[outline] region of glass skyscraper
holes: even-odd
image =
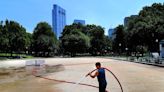
[[[53,30],[55,33],[58,39],[59,39],[60,35],[61,37],[61,33],[62,33],[64,28],[66,24],[66,10],[55,4],[53,5],[52,16],[52,22]]]
[[[112,28],[108,30],[108,37],[112,39],[116,38],[115,37],[115,35],[113,34],[115,31],[115,29],[112,29]]]

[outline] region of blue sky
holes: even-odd
[[[26,28],[28,32],[32,32],[38,22],[45,21],[49,23],[50,24],[52,24],[52,12],[53,4],[57,4],[67,10],[67,24],[72,24],[75,18],[76,19],[81,19],[86,20],[87,25],[88,24],[93,24],[100,25],[105,28],[107,35],[107,31],[109,28],[113,28],[115,27],[119,24],[123,24],[124,17],[137,14],[144,6],[150,6],[153,2],[159,3],[159,2],[163,4],[164,0],[1,0],[0,7],[0,20],[6,20],[6,19],[10,20],[14,20],[20,23],[21,24]]]

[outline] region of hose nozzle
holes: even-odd
[[[89,73],[84,77],[88,77],[90,75],[90,71]]]

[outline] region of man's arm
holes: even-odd
[[[90,77],[93,78],[97,77],[99,74],[98,70],[94,75],[91,75],[90,73]]]

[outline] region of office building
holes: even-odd
[[[115,30],[111,28],[111,29],[108,30],[108,37],[112,39],[115,37],[114,34]]]
[[[66,10],[55,4],[54,6],[53,4],[52,17],[52,22],[53,30],[55,33],[58,39],[59,39],[60,35],[61,37],[61,33],[62,33],[64,28],[66,24]]]
[[[132,15],[129,17],[125,17],[124,20],[124,26],[127,26],[129,21],[130,20],[134,18],[138,17],[138,15]]]
[[[83,25],[85,25],[85,20],[76,20],[78,19],[74,20],[74,23],[79,24],[79,23]]]

